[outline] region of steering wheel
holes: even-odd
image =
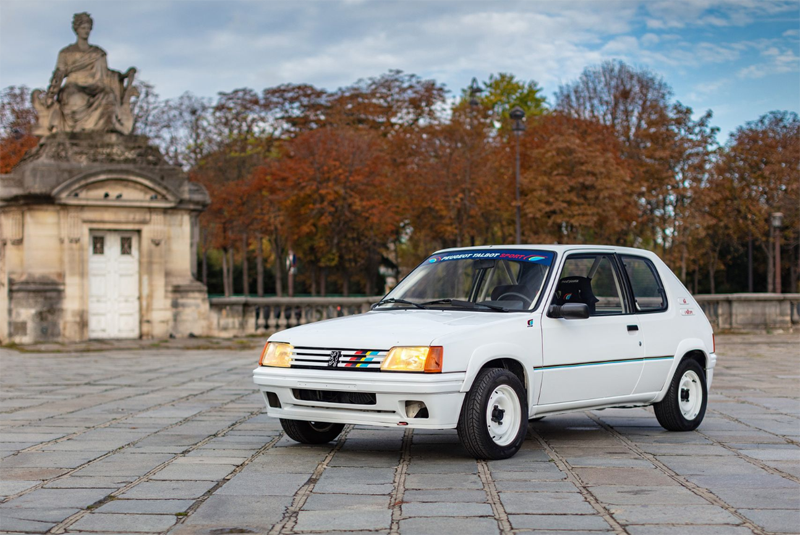
[[[497,301],[508,300],[518,300],[516,298],[521,298],[523,301],[523,309],[529,308],[532,304],[532,300],[526,296],[520,293],[516,292],[508,292],[501,295],[497,298]],[[504,299],[508,296],[511,296],[511,299]]]

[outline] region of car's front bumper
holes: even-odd
[[[254,382],[261,390],[267,405],[268,416],[289,419],[323,422],[372,425],[389,427],[402,426],[421,428],[443,429],[456,427],[465,393],[460,391],[465,379],[465,372],[434,374],[330,371],[260,367],[253,371]],[[303,400],[298,398],[295,393],[297,389],[375,394],[375,404],[366,405]],[[406,412],[406,401],[418,401],[424,403],[429,412],[427,418],[411,418]],[[280,407],[270,402],[267,393],[276,394]]]

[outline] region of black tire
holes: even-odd
[[[482,369],[476,377],[472,387],[464,399],[457,428],[459,438],[463,445],[471,455],[478,459],[494,460],[510,458],[518,452],[526,436],[528,427],[528,415],[527,396],[524,388],[518,377],[506,369],[496,368]],[[519,425],[513,438],[508,444],[500,445],[492,438],[487,423],[487,413],[489,400],[495,390],[504,385],[513,389],[518,401],[517,409],[519,413]],[[500,424],[504,416],[504,412],[499,415]]]
[[[341,424],[318,422],[314,422],[286,419],[280,419],[281,425],[287,436],[300,443],[307,444],[323,444],[336,439],[343,429],[345,424]]]
[[[703,420],[707,405],[707,388],[704,370],[698,362],[692,359],[686,359],[679,364],[673,377],[670,386],[664,399],[653,406],[658,421],[662,427],[670,431],[691,431],[697,428]],[[690,383],[699,382],[699,391],[702,396],[699,412],[694,416],[687,419],[681,409],[682,395],[687,403],[692,389],[686,388],[682,389],[681,384],[685,375],[691,371],[696,377],[696,381],[689,381]]]

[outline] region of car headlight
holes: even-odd
[[[443,348],[438,346],[429,347],[392,347],[381,365],[381,371],[395,371],[437,373],[442,372]]]
[[[292,345],[283,343],[268,342],[262,351],[262,354],[259,363],[261,366],[284,367],[290,367],[291,363],[291,357],[294,349]]]

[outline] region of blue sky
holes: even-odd
[[[520,78],[537,80],[550,101],[559,85],[574,80],[584,68],[614,57],[660,73],[673,88],[676,98],[699,113],[711,108],[723,142],[734,128],[773,109],[800,111],[800,3],[796,0],[608,0],[576,1],[542,0],[483,2],[460,0],[324,0],[259,1],[183,0],[100,0],[0,0],[0,86],[46,87],[59,49],[74,40],[70,22],[73,12],[90,11],[96,23],[90,41],[108,51],[110,67],[121,71],[134,64],[141,78],[154,84],[161,97],[173,97],[187,91],[206,96],[240,87],[262,88],[285,83],[311,83],[331,90],[394,68],[436,79],[456,93],[474,77],[485,81],[490,73],[511,72]]]

